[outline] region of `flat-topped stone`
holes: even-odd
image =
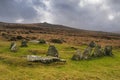
[[[66,60],[58,58],[59,57],[46,56],[45,57],[33,55],[27,55],[27,60],[31,62],[39,62],[47,64],[49,63],[58,62],[66,62]]]

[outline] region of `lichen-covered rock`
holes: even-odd
[[[96,46],[92,55],[94,57],[99,57],[104,55],[104,54],[100,45],[96,45]]]
[[[80,51],[76,51],[78,52],[72,56],[72,60],[87,60],[91,58],[105,56],[112,56],[113,55],[112,52],[112,46],[105,46],[105,47],[103,50],[100,45],[97,44],[92,41],[91,41],[87,48],[86,48],[82,54],[81,55]]]
[[[59,54],[56,48],[54,47],[56,46],[50,45],[47,52],[47,56],[59,57],[57,56],[59,56]]]
[[[9,50],[10,49],[12,48],[12,47],[15,43],[16,42],[11,42]]]
[[[105,46],[104,50],[104,54],[108,56],[112,56],[113,55],[112,52],[112,46]]]
[[[27,47],[28,45],[27,46],[27,42],[24,38],[21,43],[21,47]]]
[[[91,57],[92,49],[94,48],[88,47],[87,47],[83,53],[83,59],[89,59]]]
[[[81,50],[77,50],[77,52],[72,56],[72,60],[82,60],[83,58],[83,56],[81,52],[79,51]]]
[[[47,56],[45,57],[32,55],[27,55],[27,60],[31,62],[40,62],[46,64],[52,63],[55,62],[66,62],[66,60],[58,58],[58,57]]]
[[[13,52],[16,52],[17,50],[17,46],[15,42],[12,42],[10,46],[10,50]]]

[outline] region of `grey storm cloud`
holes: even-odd
[[[30,23],[46,22],[56,24],[60,24],[70,26],[76,28],[92,30],[107,31],[120,31],[120,0],[0,0],[0,21],[11,22]]]
[[[0,0],[0,21],[14,22],[19,19],[23,19],[27,21],[25,22],[29,21],[28,22],[35,18],[37,14],[36,15],[36,10],[33,10],[35,9],[31,6],[33,5],[31,5],[27,2],[23,0],[19,1],[15,0]]]

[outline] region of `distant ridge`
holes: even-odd
[[[62,25],[52,24],[46,22],[42,23],[31,23],[27,24],[17,23],[12,23],[0,22],[0,29],[19,29],[30,30],[43,31],[43,32],[56,34],[63,33],[68,34],[66,33],[71,33],[72,35],[85,36],[89,36],[87,35],[92,36],[102,36],[105,35],[103,36],[110,35],[115,35],[120,36],[120,34],[118,33],[107,32],[99,31],[94,31],[88,30],[78,29]]]

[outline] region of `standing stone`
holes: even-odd
[[[59,54],[56,48],[54,47],[56,46],[50,45],[48,50],[47,55],[48,56],[58,57],[59,55]]]
[[[91,56],[92,51],[92,47],[87,47],[83,53],[83,59],[89,59]]]
[[[77,52],[73,55],[72,60],[78,60],[76,61],[81,60],[83,59],[83,56],[81,52],[79,51],[81,50],[77,50]]]
[[[21,43],[21,47],[27,47],[28,45],[27,46],[27,42],[24,38]]]
[[[10,50],[13,52],[16,52],[17,50],[17,46],[15,42],[12,42],[10,46]]]
[[[9,50],[10,49],[12,48],[12,47],[15,43],[16,42],[11,42]]]
[[[108,56],[112,56],[113,55],[112,52],[112,46],[105,46],[104,50],[104,54]]]
[[[92,55],[94,57],[99,57],[104,55],[102,49],[100,45],[96,45],[96,46]]]

